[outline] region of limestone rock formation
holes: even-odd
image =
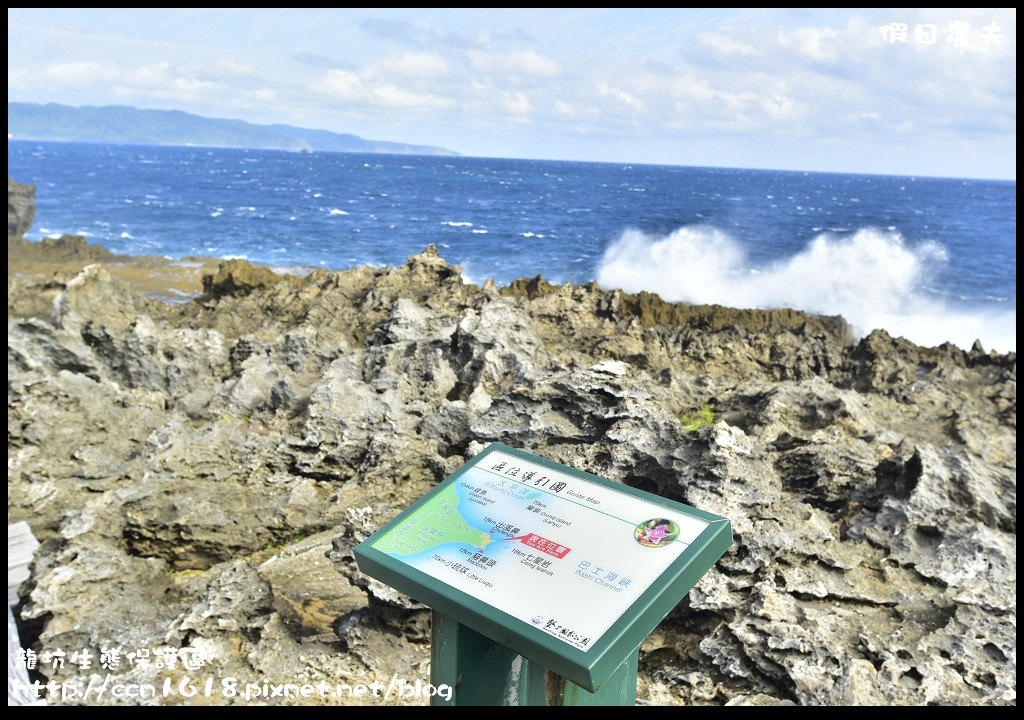
[[[21,238],[30,229],[35,216],[35,186],[18,183],[9,177],[8,182],[8,238]]]

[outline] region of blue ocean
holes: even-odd
[[[242,258],[295,272],[307,266],[339,269],[362,265],[395,265],[433,241],[448,261],[460,265],[467,281],[480,283],[490,276],[500,284],[539,274],[554,283],[596,281],[603,287],[658,292],[664,299],[742,307],[792,307],[817,313],[844,315],[862,334],[879,327],[927,346],[949,341],[966,348],[979,338],[986,350],[1016,351],[1016,182],[530,160],[285,152],[279,151],[9,141],[9,177],[37,186],[37,218],[29,238],[76,232],[119,253]]]

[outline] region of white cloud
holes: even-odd
[[[481,72],[514,75],[525,75],[540,78],[551,78],[559,76],[562,71],[561,65],[555,60],[542,55],[530,49],[502,53],[477,50],[471,50],[466,53],[473,69]]]
[[[277,90],[270,88],[256,88],[258,89],[246,90],[241,91],[235,103],[242,106],[261,106],[277,102],[280,96]]]
[[[406,52],[386,57],[368,67],[366,71],[367,75],[387,77],[435,79],[448,72],[448,62],[441,56],[433,53],[417,52]]]
[[[555,101],[554,110],[555,115],[573,120],[587,119],[598,120],[601,116],[601,111],[597,108],[589,105],[570,103],[560,99]]]
[[[211,93],[219,87],[216,83],[207,82],[192,78],[179,77],[172,79],[168,86],[161,92],[156,92],[157,96],[187,100],[192,100],[200,98],[204,94]]]
[[[795,113],[795,104],[788,96],[777,94],[773,94],[769,96],[761,98],[760,104],[766,115],[776,120],[789,120]]]
[[[33,80],[53,84],[57,86],[70,85],[89,85],[119,80],[128,74],[126,70],[115,63],[107,61],[103,62],[82,61],[76,62],[54,63],[46,66],[36,76]]]
[[[112,61],[78,61],[48,64],[36,72],[20,71],[9,73],[9,85],[15,87],[44,87],[56,93],[108,92],[120,98],[139,98],[150,97],[189,101],[207,96],[212,97],[224,89],[220,83],[200,78],[198,68],[191,66],[175,66],[168,62],[161,62],[133,67],[128,67]]]
[[[427,92],[419,92],[402,87],[390,82],[381,82],[368,79],[355,72],[342,69],[333,69],[325,72],[313,86],[314,90],[329,98],[370,107],[379,107],[411,110],[415,109],[426,110],[449,108],[453,103],[451,99]]]
[[[840,31],[830,27],[803,27],[791,32],[780,31],[778,37],[779,47],[786,49],[790,49],[815,61],[822,62],[835,62],[839,56],[839,45],[837,41],[840,36]]]
[[[322,74],[320,82],[316,84],[315,89],[324,91],[328,94],[345,101],[364,101],[366,96],[366,91],[360,78],[356,73],[342,69],[331,69]]]
[[[812,148],[889,147],[913,141],[933,149],[963,137],[981,138],[1013,157],[1016,131],[1015,10],[959,9],[812,11],[795,21],[791,13],[726,12],[719,26],[652,13],[513,10],[449,13],[396,11],[391,17],[413,17],[382,40],[357,23],[341,35],[313,32],[331,12],[299,31],[277,20],[289,44],[259,43],[260,35],[236,38],[216,46],[160,42],[161,38],[108,44],[115,52],[59,35],[27,36],[28,29],[9,39],[9,99],[172,106],[208,115],[223,107],[262,107],[261,118],[322,126],[367,134],[386,120],[398,128],[402,122],[442,128],[450,145],[464,127],[505,148],[500,129],[531,123],[546,129],[540,145],[558,147],[553,138],[613,137],[626,149],[642,137],[659,137],[686,148],[694,139],[713,140],[722,147],[752,146],[756,152],[797,136]],[[889,45],[877,29],[886,22],[914,24],[935,24],[940,38],[934,45]],[[960,20],[971,23],[973,43],[962,49],[945,42],[949,23]],[[1002,43],[982,42],[982,27],[1000,27]],[[258,16],[245,26],[265,34],[268,20]],[[25,46],[50,60],[34,66]]]
[[[259,77],[261,73],[253,63],[243,63],[227,58],[222,58],[216,62],[213,67],[213,71],[216,75],[233,77]]]
[[[117,74],[107,78],[108,82],[115,82],[123,85],[149,87],[159,89],[175,83],[191,76],[191,72],[186,72],[179,74],[172,72],[170,65],[167,61],[156,64],[126,69],[120,67]]]
[[[532,110],[532,106],[528,97],[523,92],[506,92],[500,93],[501,104],[502,108],[507,112],[517,116],[525,116],[530,114]]]
[[[695,39],[699,45],[709,47],[724,55],[736,55],[749,56],[757,54],[755,48],[732,35],[729,28],[721,29],[697,34]]]
[[[453,100],[428,93],[419,93],[400,88],[390,84],[375,87],[371,92],[378,104],[385,107],[400,109],[441,109],[451,107]]]
[[[903,20],[911,26],[929,19],[941,28],[940,42],[931,47],[893,46],[883,43],[874,20],[854,15],[843,23],[786,27],[769,24],[735,23],[697,33],[689,42],[683,37],[678,57],[663,56],[656,62],[612,62],[591,70],[593,95],[605,101],[601,110],[611,109],[619,91],[634,99],[635,117],[614,111],[601,114],[602,124],[641,127],[648,131],[696,137],[757,136],[763,144],[794,135],[816,142],[865,142],[881,145],[906,141],[906,127],[930,135],[936,146],[942,137],[962,133],[964,128],[997,128],[1002,124],[1015,126],[1015,76],[1013,68],[1013,17],[996,17],[1005,38],[1002,57],[994,55],[991,48],[958,49],[944,43],[944,30],[953,18],[972,11],[921,11],[895,11],[891,20]],[[989,11],[977,11],[970,21],[977,29],[992,22]]]
[[[599,96],[608,97],[613,99],[635,111],[639,112],[643,110],[643,104],[641,100],[634,96],[614,86],[603,80],[598,80],[594,83]]]

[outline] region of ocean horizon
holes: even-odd
[[[1016,182],[1012,181],[561,161],[119,145],[9,140],[9,177],[36,186],[37,215],[29,239],[70,232],[122,254],[240,258],[282,269],[397,265],[433,242],[447,261],[461,266],[465,280],[480,284],[490,277],[500,284],[541,274],[552,283],[596,281],[603,288],[656,292],[666,300],[737,307],[789,308],[845,317],[861,336],[878,327],[927,347],[950,341],[966,349],[979,339],[986,350],[1016,351]]]

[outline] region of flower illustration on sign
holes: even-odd
[[[665,525],[659,525],[655,527],[647,529],[645,533],[645,539],[652,544],[660,544],[667,534]]]
[[[679,526],[673,521],[662,518],[655,518],[644,522],[634,528],[634,538],[640,544],[646,547],[662,547],[669,546],[679,536]]]

